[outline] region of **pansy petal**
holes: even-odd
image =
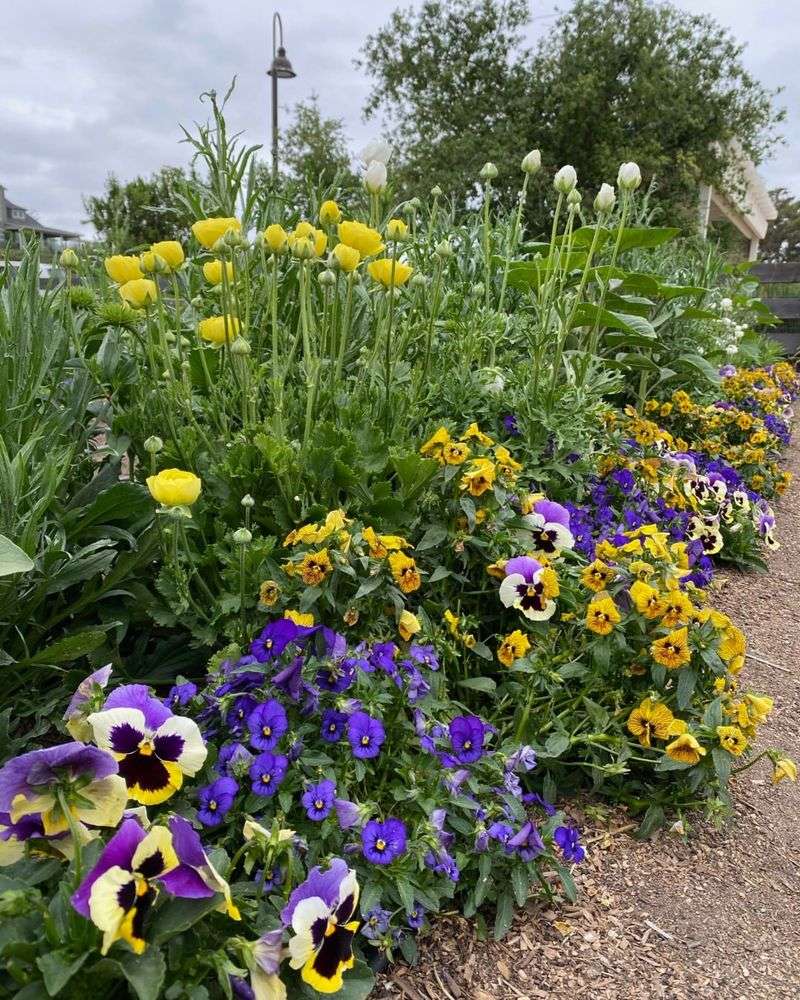
[[[116,827],[123,815],[128,798],[128,789],[124,778],[120,775],[112,775],[91,783],[80,791],[80,797],[88,801],[88,806],[78,803],[75,808],[75,814],[78,819],[93,826]]]
[[[267,973],[257,966],[250,974],[251,986],[256,1000],[286,1000],[287,996],[286,987],[276,973]]]
[[[146,727],[153,731],[163,724],[172,714],[170,709],[164,705],[162,701],[152,695],[150,690],[146,685],[138,684],[131,684],[118,687],[109,695],[104,704],[104,710],[109,710],[113,708],[126,708],[138,710],[142,713]]]
[[[130,870],[131,861],[138,846],[146,835],[139,823],[134,819],[130,818],[125,820],[106,846],[97,862],[72,897],[72,904],[76,910],[84,916],[89,917],[89,899],[92,887],[97,879],[112,867],[119,867]]]
[[[120,772],[127,781],[129,797],[144,805],[155,805],[164,802],[183,786],[183,773],[178,765],[170,762],[163,762],[153,754],[136,753],[126,756],[120,763]]]
[[[99,747],[116,754],[128,754],[134,752],[147,736],[147,729],[143,713],[137,709],[127,708],[114,708],[90,714],[87,718],[87,722],[91,726],[95,741]]]
[[[207,755],[207,749],[198,726],[194,720],[181,716],[173,716],[160,726],[154,737],[154,746],[157,754],[164,760],[174,761],[186,775],[193,776],[203,765]],[[170,749],[162,754],[162,746]]]
[[[88,907],[90,920],[104,933],[102,954],[106,954],[110,947],[119,936],[119,930],[128,912],[135,906],[137,897],[135,880],[131,872],[119,866],[113,866],[101,875],[92,886]]]
[[[177,867],[179,862],[169,829],[163,826],[155,825],[150,828],[145,837],[137,847],[131,862],[131,868],[148,879],[157,878]]]

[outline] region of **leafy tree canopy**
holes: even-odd
[[[800,199],[792,197],[784,187],[770,190],[770,195],[777,209],[778,214],[776,219],[770,223],[767,234],[760,246],[760,256],[765,262],[779,263],[800,261]]]
[[[342,118],[324,118],[319,105],[318,95],[313,94],[309,100],[296,103],[292,113],[292,119],[283,136],[281,159],[295,179],[301,181],[310,181],[323,187],[329,187],[337,183],[355,183],[350,166],[350,159]]]
[[[541,149],[547,174],[569,161],[577,169],[580,186],[591,196],[603,181],[614,182],[620,161],[638,161],[646,182],[657,180],[656,202],[675,216],[693,220],[697,185],[701,179],[738,196],[741,183],[733,141],[757,164],[762,161],[779,138],[776,129],[784,114],[773,106],[774,95],[744,70],[741,45],[712,18],[687,13],[668,3],[652,5],[643,0],[577,0],[532,51],[522,45],[531,10],[526,0],[428,0],[417,10],[396,10],[383,28],[366,40],[361,64],[374,78],[374,88],[364,110],[368,117],[381,116],[389,127],[402,156],[402,180],[411,193],[422,194],[434,184],[469,192],[484,160],[492,159],[501,171],[495,185],[507,202],[519,186],[519,160],[533,146]],[[543,230],[549,205],[534,198],[532,226]]]

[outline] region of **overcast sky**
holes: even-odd
[[[47,224],[86,232],[81,196],[100,192],[109,171],[124,179],[188,160],[187,147],[179,144],[179,124],[206,117],[197,95],[211,87],[223,92],[234,73],[239,80],[232,107],[232,126],[245,129],[251,142],[268,142],[268,80],[264,74],[270,56],[272,4],[257,0],[140,0],[135,4],[113,4],[105,0],[33,0],[28,3],[5,0],[0,21],[0,179],[10,199],[26,207]],[[378,130],[376,125],[364,125],[360,114],[370,82],[352,65],[365,36],[379,27],[397,4],[387,0],[274,0],[283,15],[287,52],[299,76],[280,85],[282,105],[318,93],[324,113],[343,118],[354,149]],[[791,114],[784,129],[788,142],[761,171],[769,186],[784,185],[800,196],[800,0],[677,0],[688,12],[712,14],[748,46],[744,57],[749,70],[766,86],[786,88],[780,100]],[[555,7],[568,8],[569,0],[531,0],[534,17],[530,38],[537,38],[553,23]]]

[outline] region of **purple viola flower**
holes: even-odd
[[[276,674],[272,679],[272,685],[287,695],[293,703],[298,703],[302,687],[302,676],[303,656],[297,656],[292,658],[289,664]]]
[[[628,469],[618,469],[611,474],[611,478],[615,481],[620,490],[626,495],[632,492],[635,485],[635,480],[632,472]]]
[[[285,875],[281,866],[276,866],[269,870],[265,869],[257,871],[254,877],[255,884],[260,887],[261,893],[265,895],[280,887],[284,881]]]
[[[439,661],[435,648],[431,645],[423,645],[412,643],[409,648],[408,652],[412,659],[434,671],[438,670],[440,666]]]
[[[233,996],[237,1000],[256,1000],[256,995],[247,980],[238,976],[229,975],[228,980]]]
[[[461,768],[457,770],[452,774],[443,776],[443,782],[448,792],[452,795],[458,794],[461,786],[467,779],[470,774],[468,769]]]
[[[530,792],[523,795],[522,800],[524,804],[528,805],[535,804],[541,807],[548,816],[552,816],[556,814],[556,809],[554,805],[545,799],[539,794],[535,792]]]
[[[407,914],[407,923],[410,928],[417,930],[423,926],[425,919],[425,909],[421,903],[415,901],[413,909]]]
[[[490,825],[487,832],[490,838],[496,840],[506,846],[513,835],[513,829],[509,824],[501,822],[495,822]]]
[[[358,805],[348,800],[338,798],[334,800],[334,806],[340,828],[344,830],[352,828],[358,825],[360,820],[360,811]]]
[[[475,828],[474,851],[477,853],[483,853],[488,849],[490,837],[487,828],[481,823]]]
[[[429,851],[424,858],[424,864],[435,873],[446,877],[455,883],[459,881],[460,877],[460,871],[456,862],[445,848],[441,848],[437,851]]]
[[[286,774],[288,767],[288,760],[286,756],[265,751],[255,758],[249,769],[249,773],[252,783],[252,791],[256,794],[261,796],[270,797],[276,793]]]
[[[250,742],[253,747],[259,750],[270,750],[274,748],[288,729],[288,719],[283,705],[275,699],[271,699],[265,703],[256,706],[248,716],[247,723],[250,735]]]
[[[362,832],[362,847],[365,858],[373,864],[386,865],[405,853],[407,844],[407,834],[405,824],[397,818],[389,817],[383,822],[372,820],[367,823]]]
[[[559,846],[566,861],[578,863],[584,860],[586,854],[585,849],[580,843],[580,836],[579,832],[576,828],[563,826],[559,826],[554,831],[553,836],[555,843]]]
[[[536,573],[542,569],[542,564],[537,560],[528,556],[520,556],[507,560],[504,571],[506,576],[517,574],[522,576],[527,583],[531,583]]]
[[[338,742],[341,738],[345,730],[348,719],[348,714],[332,709],[326,709],[322,715],[320,735],[323,740],[330,743]]]
[[[248,718],[252,711],[258,706],[258,702],[254,698],[249,695],[241,695],[234,700],[227,712],[225,718],[226,724],[230,730],[235,735],[241,735],[246,731]]]
[[[520,436],[521,433],[518,424],[517,416],[512,413],[508,413],[502,417],[503,428],[508,435],[514,437]]]
[[[569,529],[570,525],[570,518],[568,510],[561,504],[545,499],[540,499],[534,505],[534,513],[542,516],[546,524],[561,524],[564,528]]]
[[[138,709],[144,716],[144,722],[148,729],[156,730],[174,714],[164,705],[161,700],[153,696],[148,686],[140,684],[131,684],[122,686],[116,689],[107,697],[103,706],[103,711],[116,708]]]
[[[282,959],[283,947],[283,927],[274,930],[265,932],[254,945],[253,954],[259,968],[269,975],[276,975]]]
[[[531,861],[544,851],[544,844],[535,825],[528,820],[522,827],[518,833],[509,839],[507,846],[515,851],[522,861],[527,862]]]
[[[63,717],[64,722],[69,722],[73,717],[88,714],[87,710],[88,704],[94,695],[106,687],[112,673],[112,666],[109,664],[95,671],[83,679],[79,684],[72,696]]]
[[[375,940],[384,935],[388,930],[391,914],[387,910],[377,907],[365,914],[361,929],[361,932],[370,940]]]
[[[420,671],[409,661],[404,661],[401,664],[407,676],[407,697],[410,704],[414,704],[424,698],[430,691],[430,686],[424,678]]]
[[[220,893],[224,898],[224,903],[221,907],[234,919],[240,919],[239,911],[233,902],[229,885],[217,872],[206,853],[198,834],[185,818],[174,815],[169,821],[168,826],[178,863],[177,867],[165,872],[160,878],[164,886],[172,895],[184,898],[208,898]]]
[[[370,652],[369,661],[373,668],[381,670],[389,676],[394,677],[397,672],[397,666],[395,658],[399,648],[392,642],[375,644]]]
[[[504,775],[503,783],[506,791],[514,797],[521,799],[522,795],[522,787],[518,776],[512,771],[506,771]]]
[[[507,770],[511,770],[520,773],[525,773],[535,768],[537,763],[536,754],[533,748],[528,745],[521,746],[508,757],[505,765]]]
[[[220,775],[227,777],[239,777],[244,775],[252,762],[253,756],[241,742],[231,742],[221,747],[216,763],[216,769]]]
[[[44,837],[44,829],[41,813],[30,813],[20,818],[16,822],[12,821],[11,816],[8,812],[0,812],[0,857],[4,866],[12,864],[24,857],[25,851],[25,843],[28,839]]]
[[[479,760],[483,754],[483,745],[486,731],[486,727],[482,720],[473,715],[454,717],[449,726],[449,735],[452,748],[457,760],[462,763],[473,763]]]
[[[287,617],[271,621],[251,644],[251,653],[259,662],[264,663],[274,659],[281,655],[288,645],[298,640],[303,640],[310,634],[317,631],[317,626],[299,626]]]
[[[185,682],[173,686],[164,702],[168,708],[173,709],[186,706],[195,696],[198,690],[197,685],[191,682]]]
[[[197,813],[198,820],[206,826],[218,826],[233,806],[238,789],[238,783],[231,777],[221,777],[214,782],[198,790],[198,797],[199,805]]]
[[[381,721],[362,711],[357,711],[348,718],[347,733],[353,756],[360,759],[377,757],[385,740],[385,731]]]
[[[315,682],[321,689],[335,693],[342,693],[354,684],[356,673],[356,662],[353,658],[334,661],[319,669],[315,677]]]
[[[301,800],[302,804],[306,810],[307,817],[316,822],[321,822],[329,815],[334,806],[336,787],[334,781],[326,779],[309,786],[303,794]]]

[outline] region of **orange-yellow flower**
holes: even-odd
[[[598,593],[606,589],[607,585],[613,578],[616,572],[614,568],[609,566],[601,560],[596,560],[584,568],[581,574],[581,580],[584,585],[591,590]]]
[[[389,554],[389,565],[395,581],[404,593],[414,592],[421,586],[421,578],[414,559],[399,551]]]
[[[670,736],[670,728],[674,720],[673,714],[666,705],[646,698],[631,713],[627,722],[627,727],[630,733],[638,738],[640,745],[649,748],[653,738],[664,740]]]
[[[665,637],[655,640],[651,645],[650,650],[654,660],[669,669],[676,669],[685,665],[691,661],[691,652],[688,645],[688,631],[685,626],[677,630],[671,632]]]
[[[511,667],[516,660],[526,655],[530,647],[530,642],[527,635],[520,630],[516,630],[503,638],[497,650],[497,657],[500,662],[506,666]]]
[[[587,608],[586,621],[586,628],[599,635],[607,635],[611,633],[614,627],[622,618],[613,600],[609,597],[593,600]]]

